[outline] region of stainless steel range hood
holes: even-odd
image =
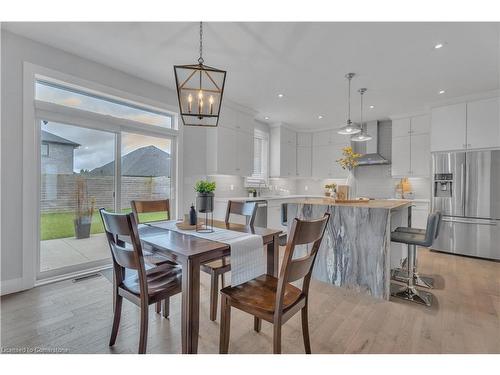
[[[356,152],[362,154],[358,162],[360,166],[373,165],[386,165],[391,163],[378,153],[378,121],[372,121],[365,124],[368,134],[373,137],[370,141],[362,142],[352,142],[356,144],[354,148]]]

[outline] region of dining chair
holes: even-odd
[[[323,237],[330,216],[328,212],[320,220],[304,221],[297,218],[293,221],[280,272],[278,278],[268,275],[263,275],[235,287],[226,287],[221,290],[221,304],[220,345],[219,350],[221,354],[227,353],[229,346],[231,306],[254,316],[254,330],[259,332],[261,328],[261,321],[265,320],[273,324],[273,352],[277,354],[281,353],[281,326],[300,310],[301,311],[303,339],[306,353],[310,355],[311,351],[308,324],[308,298],[310,281],[315,259]],[[305,255],[298,258],[293,258],[296,245],[306,245],[311,250]],[[289,283],[303,279],[302,288],[299,288]]]
[[[214,261],[201,265],[201,270],[209,274],[211,278],[210,301],[210,321],[216,321],[219,289],[218,285],[219,275],[221,278],[221,284],[224,288],[224,274],[230,271],[231,267],[229,258],[225,258]],[[247,219],[248,225],[252,228],[254,223],[257,209],[257,204],[254,202],[247,202],[233,201],[229,200],[227,206],[225,218],[225,223],[228,224],[230,219],[231,214],[243,216]]]
[[[141,224],[150,223],[156,221],[166,220],[170,219],[170,210],[169,199],[163,199],[161,200],[132,200],[130,203],[137,224]],[[143,253],[145,262],[152,265],[157,266],[164,264],[175,264],[175,263],[158,254],[155,254],[152,249],[143,247]],[[151,214],[154,213],[161,213],[163,216],[156,220],[141,220],[141,214]],[[167,300],[165,300],[163,306],[163,316],[168,318],[169,314],[169,305]],[[156,313],[160,313],[162,309],[160,301],[155,306]]]
[[[102,207],[99,211],[102,219],[106,235],[111,252],[114,272],[113,289],[114,315],[111,335],[109,345],[113,346],[116,341],[121,315],[123,297],[140,307],[140,336],[138,352],[141,354],[146,353],[149,311],[149,305],[165,300],[168,301],[171,296],[181,292],[182,268],[174,264],[167,263],[146,270],[141,243],[139,237],[134,213],[124,214],[109,213]],[[133,275],[126,275],[125,269],[133,270]],[[130,239],[130,244],[120,239],[126,237]]]

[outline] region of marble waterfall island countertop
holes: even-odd
[[[287,210],[288,232],[295,217],[302,219],[316,219],[322,217],[326,211],[331,214],[327,229],[317,256],[313,271],[313,277],[321,281],[337,286],[348,288],[380,298],[389,300],[390,294],[390,254],[392,246],[401,246],[397,244],[391,244],[390,237],[391,227],[406,225],[406,209],[411,207],[411,200],[373,200],[361,203],[338,203],[328,197],[320,199],[298,199],[287,204]],[[295,256],[303,256],[307,250],[304,244],[297,248]]]

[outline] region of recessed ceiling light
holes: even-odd
[[[437,43],[434,47],[434,49],[439,49],[443,47],[444,45],[444,43]]]
[[[374,109],[376,107],[374,105],[370,105],[369,107],[370,109]]]
[[[279,98],[283,98],[284,96],[285,95],[280,93],[277,95]]]
[[[444,90],[441,90],[437,93],[442,94],[443,94],[447,91]]]
[[[265,120],[269,120],[271,118],[267,116],[264,117]]]
[[[321,119],[319,120],[323,119],[323,116],[322,115],[318,115],[318,119]]]

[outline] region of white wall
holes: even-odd
[[[1,37],[1,75],[2,86],[1,97],[1,180],[2,184],[1,195],[2,206],[1,215],[1,272],[2,292],[17,290],[22,283],[22,243],[23,239],[22,226],[22,167],[23,145],[22,141],[23,117],[22,109],[23,97],[23,62],[28,62],[91,81],[136,95],[174,106],[178,105],[176,93],[170,89],[129,75],[114,69],[25,38],[3,30]],[[188,169],[183,175],[190,174]],[[187,138],[191,139],[192,135],[188,134]],[[193,166],[188,162],[188,168]]]
[[[126,92],[172,106],[177,108],[177,97],[175,91],[161,85],[143,80],[112,68],[6,31],[2,29],[1,36],[1,130],[0,136],[1,142],[1,200],[2,204],[0,224],[1,232],[0,278],[2,293],[16,291],[28,287],[23,281],[23,267],[22,244],[23,238],[22,225],[23,219],[22,215],[23,115],[23,63],[27,62]],[[179,146],[183,167],[180,172],[182,199],[179,203],[180,213],[185,212],[195,197],[193,187],[196,180],[206,177],[206,129],[180,126],[181,142]],[[232,103],[237,122],[241,115],[254,120],[250,110],[246,114],[244,108]],[[230,110],[226,97],[225,109]],[[256,127],[267,127],[257,123]]]

